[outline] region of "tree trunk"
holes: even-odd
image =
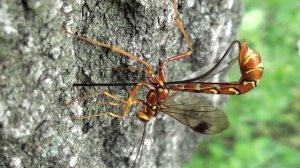
[[[120,97],[126,98],[129,94],[132,87],[116,87],[86,88],[72,87],[72,83],[125,83],[132,83],[144,80],[145,75],[136,68],[143,68],[143,65],[109,50],[93,46],[84,42],[73,39],[63,33],[61,26],[64,22],[69,30],[115,45],[149,62],[156,68],[158,61],[186,51],[187,47],[174,21],[172,0],[109,0],[61,1],[57,0],[43,1],[21,0],[22,1],[3,0],[0,5],[1,40],[0,61],[0,166],[13,167],[131,167],[137,153],[143,130],[143,124],[135,117],[135,113],[138,108],[133,107],[128,117],[121,120],[105,117],[96,118],[82,122],[71,119],[72,113],[63,105],[77,97],[105,90]],[[204,0],[200,1],[188,0],[178,2],[180,17],[193,45],[193,56],[170,64],[167,68],[169,81],[179,80],[206,65],[217,61],[228,46],[235,39],[241,18],[240,5],[236,0],[229,1],[223,0]],[[145,142],[141,160],[140,167],[181,167],[191,156],[196,147],[202,140],[204,136],[191,130],[175,120],[164,114],[160,113],[157,117],[153,118],[147,126]],[[104,112],[113,110],[107,106],[97,106],[96,111],[85,111],[85,115],[89,115],[93,112]],[[145,89],[141,89],[139,96],[144,96]],[[98,101],[108,100],[100,96]]]

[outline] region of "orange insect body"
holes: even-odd
[[[238,82],[228,83],[210,83],[206,82],[198,83],[176,84],[170,85],[169,89],[176,91],[180,91],[195,92],[213,94],[217,94],[236,95],[243,94],[251,90],[256,87],[263,74],[263,70],[264,70],[259,53],[255,51],[248,48],[246,42],[242,42],[241,49],[239,56],[239,63],[241,74],[242,76]]]
[[[143,105],[142,111],[137,113],[137,118],[141,120],[143,122],[147,122],[153,117],[160,111],[160,107],[166,100],[169,94],[169,89],[166,88],[163,81],[165,80],[164,76],[158,75],[159,76],[154,75],[148,79],[150,81],[155,83],[155,85],[149,83],[144,85],[150,89],[147,94],[146,97],[146,102],[142,101],[144,100],[139,100]]]
[[[164,68],[165,63],[162,63],[159,67],[158,71],[159,71],[158,75],[153,74],[149,77],[147,85],[145,84],[148,89],[150,89],[147,94],[145,102],[140,100],[143,105],[142,111],[137,113],[137,117],[143,122],[147,122],[159,112],[163,106],[169,95],[169,90],[178,91],[193,92],[213,94],[217,94],[236,95],[245,93],[257,86],[258,82],[261,78],[263,73],[263,67],[261,61],[260,55],[256,51],[252,50],[247,47],[246,42],[243,42],[240,47],[239,62],[241,74],[242,76],[238,82],[220,83],[214,83],[204,82],[181,84],[169,84],[165,85],[166,79]],[[204,132],[209,127],[206,122],[200,122],[192,127],[191,128],[198,132]],[[172,59],[176,61],[176,56]]]

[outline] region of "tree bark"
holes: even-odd
[[[143,69],[142,65],[109,50],[93,46],[84,42],[72,39],[64,34],[61,28],[62,23],[66,24],[68,29],[117,46],[151,63],[155,68],[159,61],[187,50],[187,46],[174,22],[172,0],[97,0],[73,1],[59,0],[41,1],[23,0],[19,1],[3,0],[0,5],[1,40],[0,61],[0,167],[128,167],[132,165],[136,156],[143,130],[143,125],[135,116],[136,108],[132,108],[128,117],[121,120],[105,117],[97,118],[82,122],[71,119],[71,112],[63,105],[79,96],[106,90],[115,95],[126,98],[132,88],[128,87],[118,87],[84,88],[72,87],[73,83],[87,83],[91,82],[106,83],[138,82],[144,80],[145,75],[132,67]],[[193,45],[193,56],[170,64],[167,68],[169,81],[179,80],[206,65],[217,61],[229,45],[236,37],[241,18],[241,11],[240,4],[235,0],[204,0],[198,1],[189,0],[178,2],[180,17]],[[193,131],[166,115],[160,113],[157,117],[153,118],[147,126],[145,142],[140,167],[181,167],[191,156],[196,147],[202,140],[204,136]],[[113,110],[105,106],[98,106],[95,112],[103,112]],[[146,90],[142,89],[139,95],[142,99]],[[98,101],[106,101],[101,96]],[[93,111],[85,111],[86,116]]]

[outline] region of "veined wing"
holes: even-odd
[[[214,106],[204,97],[199,96],[199,94],[193,93],[181,92],[170,96],[168,100],[161,106],[161,111],[165,113],[194,130],[194,131],[199,132],[205,134],[212,134],[221,132],[228,127],[228,122],[226,114],[221,110]]]

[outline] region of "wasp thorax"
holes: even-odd
[[[158,90],[158,94],[160,99],[164,100],[168,97],[169,93],[169,90],[165,88],[159,88]]]

